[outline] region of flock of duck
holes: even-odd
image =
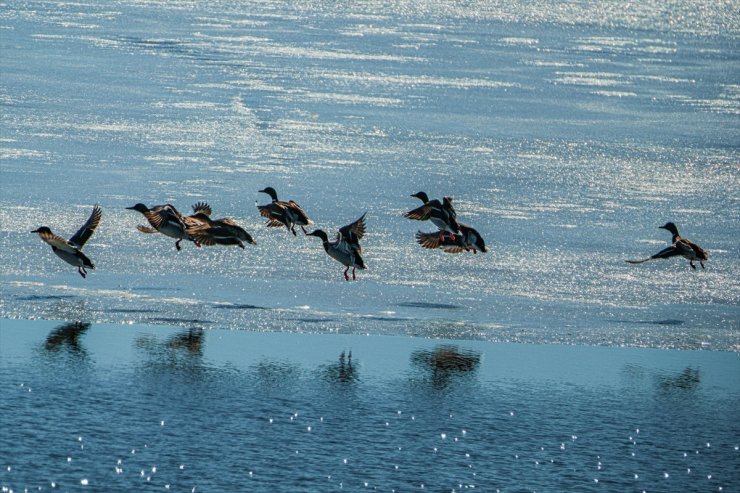
[[[212,208],[206,202],[198,202],[192,206],[192,215],[183,215],[171,204],[160,205],[150,208],[140,202],[126,209],[141,212],[147,220],[150,226],[138,225],[136,229],[145,234],[160,233],[176,240],[175,247],[179,251],[183,240],[191,241],[197,246],[231,245],[245,248],[245,243],[252,244],[256,243],[250,234],[230,218],[212,219]],[[325,253],[346,267],[343,273],[345,280],[349,280],[349,269],[352,268],[352,279],[356,280],[356,269],[366,269],[360,242],[366,233],[365,214],[353,222],[339,229],[334,240],[330,241],[327,233],[320,228],[308,233],[305,227],[313,223],[302,207],[292,200],[280,201],[274,188],[268,187],[258,192],[269,195],[272,202],[256,206],[261,216],[265,218],[267,227],[284,227],[296,237],[296,226],[300,227],[305,235],[320,237]],[[442,201],[436,199],[430,200],[424,191],[410,195],[422,201],[422,205],[405,213],[404,217],[412,220],[429,221],[439,229],[435,232],[417,232],[415,237],[418,244],[427,249],[441,249],[449,253],[473,252],[487,252],[484,239],[472,226],[459,222],[450,197],[445,196]],[[96,204],[90,216],[83,226],[68,240],[54,234],[49,227],[43,226],[33,231],[45,242],[50,245],[54,253],[67,263],[77,268],[80,275],[85,278],[88,270],[96,267],[82,250],[99,225],[103,210]],[[626,260],[633,265],[656,259],[664,259],[679,256],[689,260],[691,268],[696,269],[694,262],[699,262],[702,269],[710,254],[698,245],[680,236],[675,223],[669,222],[659,228],[668,230],[673,235],[671,245],[652,256],[639,260]]]

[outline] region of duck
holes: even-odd
[[[457,215],[452,204],[452,197],[444,196],[442,202],[436,199],[430,201],[426,193],[421,191],[410,196],[418,198],[423,202],[422,206],[407,212],[403,216],[409,219],[424,221],[429,220],[440,229],[440,241],[444,241],[443,238],[445,232],[449,233],[454,241],[455,235],[460,233],[460,227],[456,219]]]
[[[436,233],[425,233],[420,231],[416,233],[416,240],[423,248],[434,249],[440,248],[449,253],[459,253],[465,251],[471,251],[475,254],[480,251],[484,253],[488,251],[483,238],[475,228],[463,223],[458,223],[460,234],[454,237],[449,235],[443,236]]]
[[[102,209],[97,205],[95,205],[89,218],[79,230],[68,240],[54,234],[49,227],[43,226],[30,232],[38,234],[41,239],[51,246],[53,252],[59,257],[67,263],[77,268],[80,275],[85,278],[87,274],[87,268],[92,269],[96,269],[92,261],[81,251],[85,244],[96,230],[100,222],[102,215]]]
[[[300,226],[305,235],[306,233],[305,227],[313,223],[306,213],[295,201],[291,200],[287,202],[278,200],[276,190],[272,187],[266,187],[258,192],[267,194],[272,198],[272,202],[265,205],[257,205],[258,209],[261,215],[267,219],[267,227],[278,227],[285,226],[294,236],[298,236],[295,229],[296,225]]]
[[[366,229],[365,222],[366,213],[352,223],[341,228],[337,234],[335,241],[330,242],[327,234],[324,230],[318,229],[306,234],[321,238],[324,249],[329,256],[347,267],[343,273],[345,280],[349,281],[348,271],[352,267],[352,280],[356,280],[356,269],[363,270],[367,268],[362,257],[362,248],[359,242],[363,237]]]
[[[212,219],[204,211],[200,211],[188,217],[196,223],[187,227],[187,232],[190,237],[196,244],[200,244],[208,246],[219,245],[236,245],[245,250],[244,242],[251,244],[257,244],[251,235],[234,221],[228,218]]]
[[[135,210],[143,214],[151,226],[137,225],[137,229],[143,233],[152,234],[158,232],[177,240],[175,246],[178,251],[182,248],[180,244],[183,239],[193,241],[188,232],[188,228],[191,228],[200,223],[193,217],[200,213],[208,217],[212,212],[210,206],[204,202],[199,202],[192,206],[195,215],[184,217],[172,204],[159,205],[149,208],[144,203],[138,203],[125,209],[131,210]],[[196,246],[200,246],[199,242],[195,242]]]
[[[659,252],[647,258],[640,260],[627,260],[626,262],[632,264],[637,264],[656,259],[664,259],[679,256],[689,259],[692,270],[697,268],[694,262],[698,261],[703,269],[705,268],[704,262],[709,259],[709,252],[698,245],[685,238],[681,237],[676,226],[673,222],[669,222],[658,228],[665,229],[672,234],[672,244]]]

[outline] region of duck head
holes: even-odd
[[[125,208],[129,210],[134,210],[139,212],[143,214],[149,211],[148,207],[146,206],[142,203],[138,203],[133,206]]]
[[[45,226],[43,226],[35,230],[31,231],[31,233],[46,234],[51,234],[51,229]]]
[[[315,236],[321,238],[324,242],[328,242],[328,237],[325,231],[321,230],[322,229],[317,229],[310,233],[307,233],[307,235]]]
[[[263,193],[267,194],[271,197],[273,201],[277,201],[277,194],[276,190],[272,187],[266,187],[258,192]]]
[[[676,226],[673,222],[669,222],[664,225],[659,227],[661,229],[665,229],[672,233],[674,235],[679,235],[678,230]]]
[[[419,199],[424,203],[426,204],[429,201],[428,196],[425,192],[421,191],[411,195],[411,197],[415,197]]]

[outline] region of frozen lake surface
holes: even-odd
[[[497,343],[486,341],[435,340],[399,336],[274,333],[67,322],[2,320],[0,324],[0,387],[5,411],[0,418],[0,485],[3,491],[249,491],[253,492],[338,491],[487,491],[714,491],[740,491],[740,424],[736,418],[740,400],[740,356],[734,352]]]
[[[263,331],[413,335],[466,339],[738,350],[740,285],[738,144],[740,140],[739,17],[735,2],[590,2],[574,5],[557,2],[466,2],[458,7],[439,2],[208,2],[25,2],[7,2],[0,11],[0,167],[0,316],[7,318],[156,323]],[[254,205],[269,200],[257,190],[273,185],[282,199],[296,199],[320,227],[332,232],[368,211],[364,253],[368,267],[353,284],[342,281],[341,266],[324,254],[318,239],[265,228]],[[184,212],[200,199],[211,203],[216,217],[235,217],[258,241],[247,249],[175,247],[166,237],[141,235],[135,228],[144,219],[128,205],[173,203]],[[413,241],[415,232],[434,228],[401,216],[419,203],[409,195],[421,189],[433,197],[454,196],[460,219],[476,228],[486,240],[490,253],[453,255],[423,249]],[[103,209],[103,223],[84,249],[98,267],[84,280],[28,231],[45,224],[69,239],[97,202]],[[623,260],[645,257],[665,247],[671,238],[657,227],[669,221],[712,253],[706,270],[691,271],[683,259],[628,266]]]

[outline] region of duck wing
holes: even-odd
[[[417,243],[423,247],[429,249],[436,249],[442,246],[439,233],[426,233],[418,231],[415,236]]]
[[[284,225],[287,221],[287,213],[284,206],[276,202],[264,205],[259,205],[258,208],[260,215],[268,220],[268,227],[275,227]],[[280,224],[270,224],[270,223],[278,222]]]
[[[448,235],[443,235],[441,239],[440,238],[441,232],[433,233],[425,233],[420,231],[415,234],[417,242],[423,247],[429,249],[442,249],[448,253],[460,253],[466,250],[461,236],[457,236],[454,240]]]
[[[443,199],[443,204],[442,208],[446,210],[451,217],[455,218],[458,216],[457,215],[452,203],[453,200],[452,197],[445,196]]]
[[[708,260],[709,256],[709,252],[698,245],[694,243],[684,239],[688,245],[694,253],[697,259],[702,260]]]
[[[423,221],[427,220],[432,216],[433,206],[428,203],[424,205],[412,210],[405,213],[404,216],[409,219]]]
[[[212,214],[212,210],[209,204],[205,202],[201,201],[200,201],[195,204],[192,205],[192,209],[194,214],[201,213],[203,213],[209,216]]]
[[[286,207],[292,212],[295,218],[295,222],[299,224],[306,224],[304,225],[312,224],[311,220],[306,213],[299,204],[292,200],[287,203]]]
[[[364,236],[366,229],[365,219],[366,213],[364,213],[361,217],[352,223],[339,229],[339,235],[342,240],[354,245],[359,245],[359,242]]]
[[[689,242],[679,237],[679,238],[676,242],[653,255],[647,258],[639,260],[626,260],[627,263],[633,264],[637,264],[656,259],[665,259],[680,256],[689,258],[693,255],[694,251],[691,247]]]
[[[99,224],[102,214],[102,209],[97,205],[95,205],[90,216],[86,222],[69,240],[70,243],[77,246],[77,250],[82,248],[95,231]]]
[[[183,230],[186,228],[182,216],[174,206],[168,204],[166,205],[152,209],[144,213],[144,215],[152,226],[158,231],[168,224],[179,224]]]
[[[42,240],[54,248],[70,253],[76,254],[75,253],[79,252],[79,248],[74,244],[67,240],[61,237],[50,232],[44,232],[40,232],[39,235]]]
[[[188,233],[191,239],[197,243],[207,246],[213,246],[217,244],[217,242],[214,236],[210,235],[208,231],[209,227],[205,226],[204,228],[200,228],[189,232]]]
[[[150,234],[157,233],[158,231],[154,228],[142,225],[137,225],[137,228],[140,232]]]
[[[211,226],[203,229],[202,232],[211,237],[218,244],[239,244],[234,240],[241,240],[251,244],[256,244],[251,235],[233,220],[228,218],[223,218],[218,220],[213,221]],[[210,244],[206,242],[205,244]]]

